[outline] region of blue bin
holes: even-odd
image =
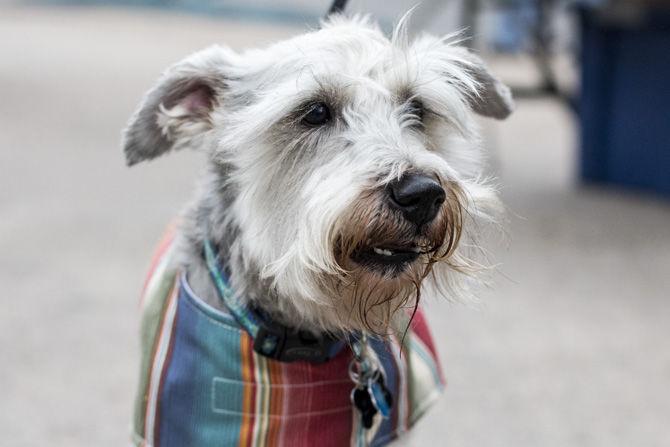
[[[647,18],[632,25],[616,23],[602,19],[592,10],[584,8],[581,12],[581,96],[579,106],[581,126],[581,175],[584,180],[608,183],[649,190],[670,197],[670,15],[667,10],[647,15]]]

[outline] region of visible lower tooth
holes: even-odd
[[[415,247],[411,249],[413,250],[412,251],[416,253],[421,253],[421,248],[419,247]]]
[[[392,256],[393,254],[394,253],[390,250],[373,247],[374,252],[379,255],[388,256]]]

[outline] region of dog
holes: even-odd
[[[134,444],[145,446],[257,445],[385,445],[407,431],[438,396],[445,384],[424,316],[418,306],[420,297],[445,296],[452,299],[468,295],[482,265],[478,260],[477,233],[484,223],[497,222],[501,207],[495,188],[483,173],[483,157],[475,115],[505,119],[514,108],[509,89],[490,73],[483,61],[460,44],[458,36],[409,38],[403,18],[389,38],[368,17],[333,15],[320,28],[264,48],[239,53],[221,45],[204,49],[169,67],[143,99],[124,132],[123,145],[128,166],[188,147],[206,153],[207,164],[194,199],[158,249],[143,294],[141,378],[135,407]]]

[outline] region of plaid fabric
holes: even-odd
[[[373,430],[363,431],[349,398],[353,385],[347,372],[352,353],[347,347],[331,360],[321,365],[304,362],[282,363],[261,356],[253,351],[253,341],[231,316],[208,305],[194,295],[184,276],[171,267],[172,246],[170,234],[161,245],[155,257],[143,292],[141,338],[142,355],[139,385],[135,406],[133,442],[135,446],[149,447],[248,446],[383,446],[411,427],[440,394],[444,383],[432,341],[422,313],[417,313],[401,347],[398,337],[386,341],[371,339],[370,345],[386,374],[388,386],[395,398],[391,418],[379,420]]]

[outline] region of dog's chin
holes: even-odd
[[[417,245],[407,245],[385,244],[383,245],[372,245],[360,247],[352,253],[351,260],[361,268],[373,273],[394,278],[409,269],[412,264],[416,262],[423,253],[421,248]]]

